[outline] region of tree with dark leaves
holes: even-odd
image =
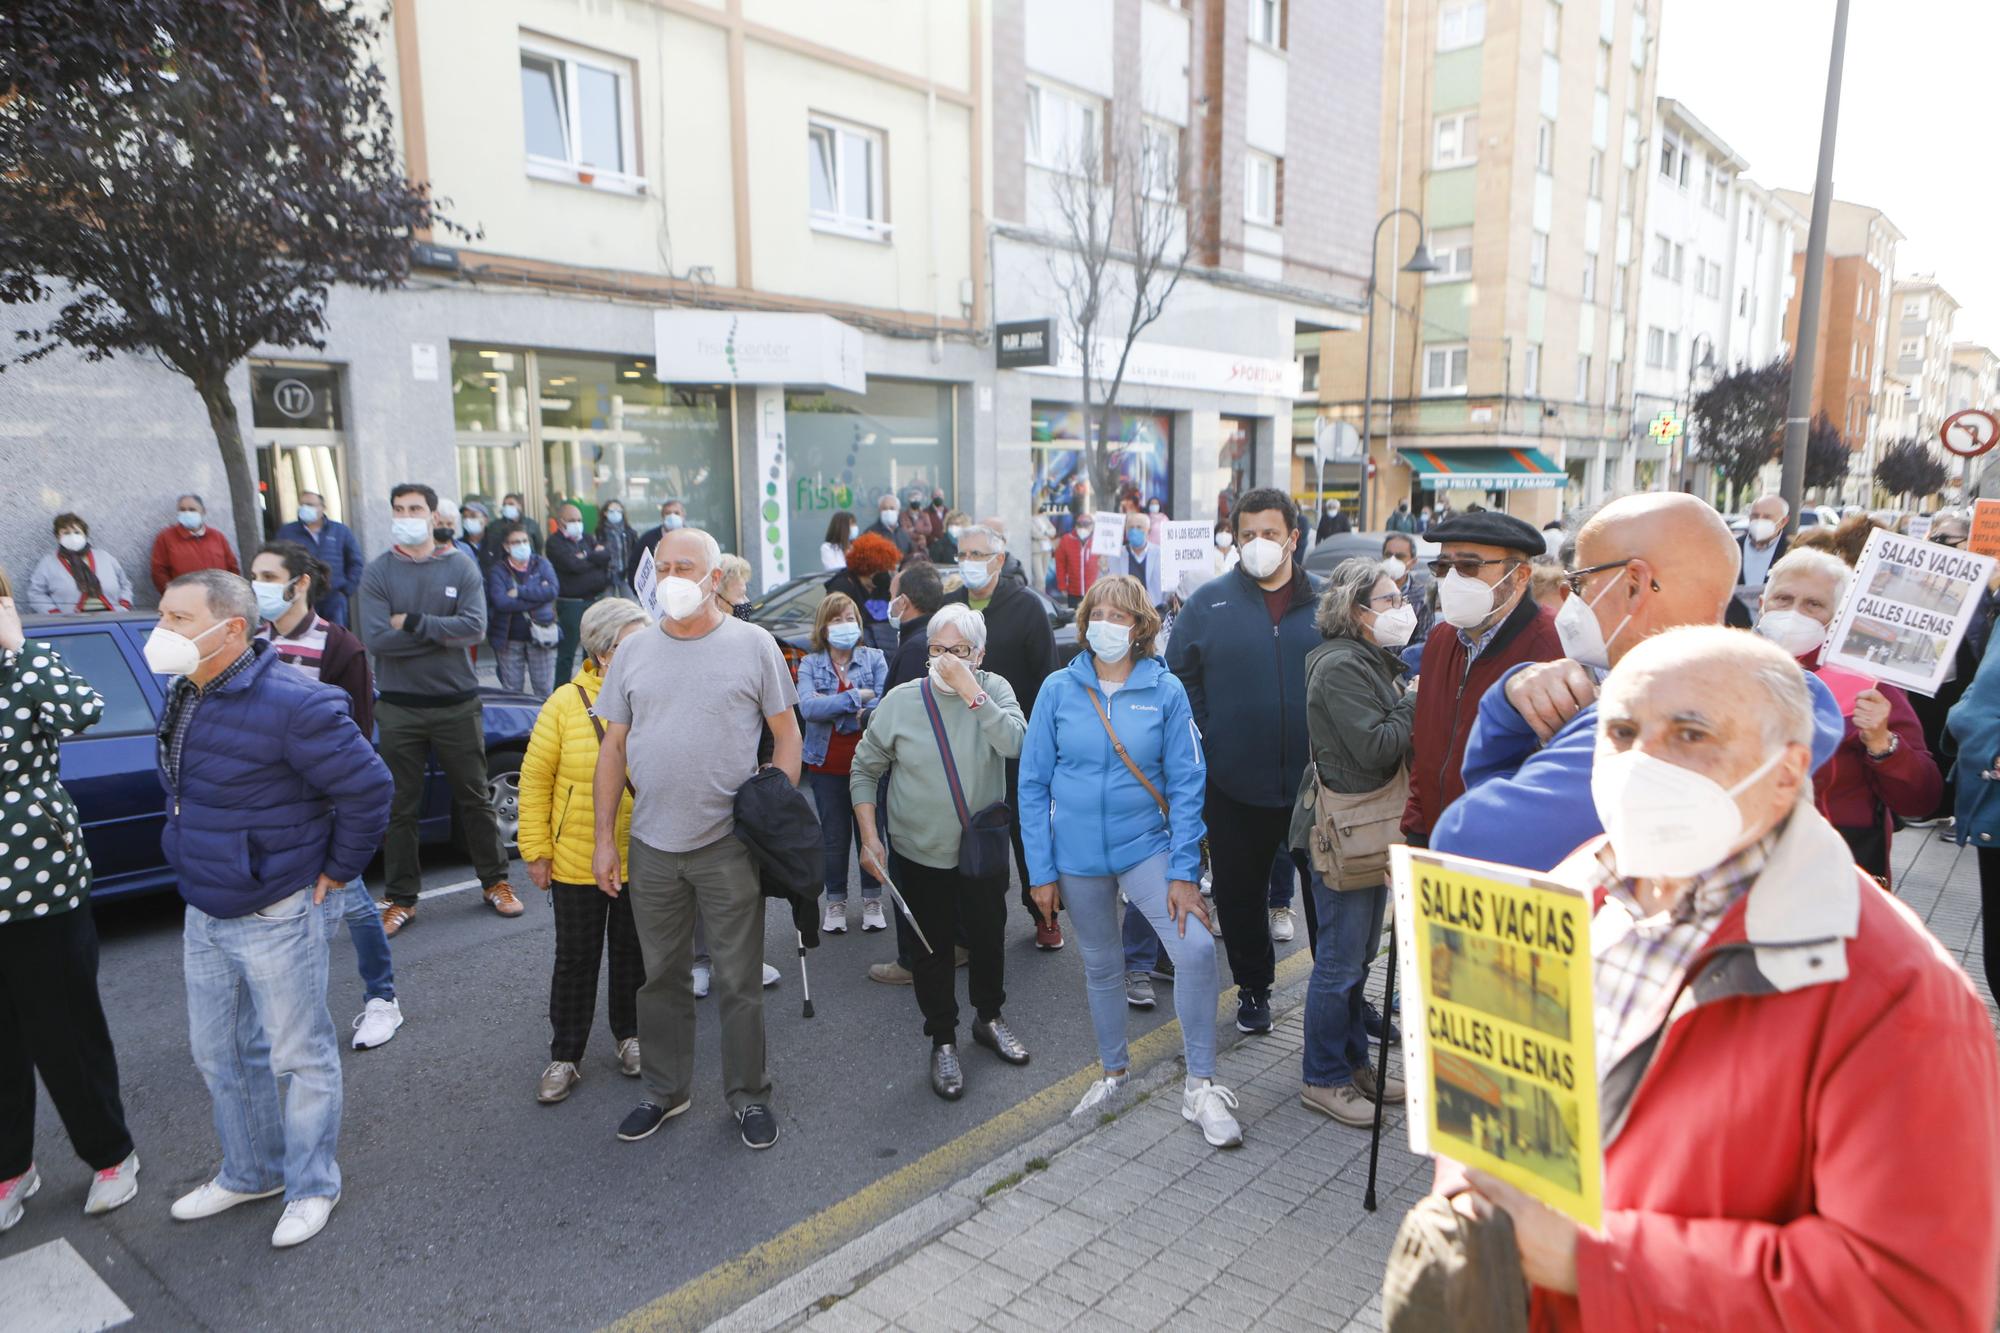
[[[1933,452],[1930,446],[1922,440],[1911,438],[1887,445],[1874,471],[1875,480],[1891,495],[1918,498],[1930,496],[1941,490],[1950,478],[1949,469]]]
[[[466,234],[439,214],[425,186],[404,177],[380,67],[371,59],[381,21],[378,8],[310,0],[9,0],[0,6],[0,302],[34,307],[37,324],[20,332],[26,363],[70,346],[94,362],[122,353],[150,353],[188,379],[207,411],[229,483],[237,541],[245,556],[261,542],[255,481],[227,384],[228,374],[257,346],[322,348],[327,294],[337,282],[379,291],[406,281],[413,239],[435,227]]]
[[[1760,367],[1742,366],[1720,377],[1693,399],[1689,439],[1701,463],[1717,469],[1733,493],[1749,486],[1780,448],[1790,383],[1790,362],[1781,358]]]
[[[1839,487],[1847,477],[1852,454],[1850,447],[1826,414],[1822,413],[1814,417],[1809,428],[1803,485],[1809,489],[1829,490]]]

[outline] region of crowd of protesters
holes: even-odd
[[[1596,1034],[1608,1108],[1604,1226],[1584,1230],[1495,1179],[1439,1162],[1437,1197],[1471,1228],[1506,1214],[1537,1327],[1992,1325],[2000,1222],[1987,1181],[2000,1163],[2000,1059],[1980,1000],[1892,895],[1896,830],[1926,822],[1978,847],[1992,967],[2000,820],[2000,667],[1988,667],[1995,591],[1984,598],[1943,708],[1880,682],[1838,698],[1819,658],[1862,545],[1852,532],[1792,541],[1779,497],[1759,498],[1740,538],[1693,496],[1635,494],[1548,531],[1490,509],[1394,511],[1380,550],[1308,575],[1303,548],[1349,531],[1337,504],[1305,517],[1283,491],[1248,490],[1216,526],[1213,577],[1163,588],[1159,503],[1123,497],[1119,554],[1097,555],[1088,511],[1043,534],[1054,594],[1074,610],[1077,655],[1061,663],[1048,609],[997,519],[974,520],[933,490],[881,495],[870,524],[837,514],[820,551],[829,576],[795,675],[773,637],[747,620],[749,571],[670,500],[636,537],[614,500],[590,529],[574,503],[539,532],[515,494],[462,506],[410,482],[389,495],[392,547],[369,560],[316,494],[244,570],[198,496],[181,496],[151,555],[160,608],[145,658],[171,682],[157,749],[169,810],[162,848],[185,896],[189,1043],[214,1103],[219,1169],[171,1209],[184,1222],[282,1193],[276,1247],[315,1236],[339,1200],[340,1065],[325,996],[328,937],[346,926],[367,993],[351,1044],[381,1046],[403,1021],[390,943],[417,918],[423,770],[436,754],[488,907],[503,918],[526,912],[489,802],[475,651],[488,651],[503,685],[545,698],[520,774],[519,858],[555,916],[549,1059],[534,1096],[556,1104],[578,1083],[608,952],[606,1007],[618,1068],[642,1089],[616,1137],[641,1141],[691,1105],[697,997],[717,993],[724,1097],[750,1149],[779,1137],[762,1017],[764,893],[745,801],[763,774],[810,792],[810,882],[787,887],[822,936],[847,933],[852,872],[859,872],[862,935],[896,928],[897,956],[868,975],[912,988],[934,1094],[955,1102],[978,1073],[961,1054],[957,971],[965,969],[972,1041],[1008,1067],[1032,1058],[1004,1013],[1010,885],[1043,951],[1077,941],[1100,1068],[1075,1113],[1116,1106],[1131,1071],[1125,1015],[1171,983],[1185,1058],[1182,1114],[1214,1148],[1243,1143],[1234,1093],[1216,1081],[1216,1011],[1226,956],[1239,1032],[1264,1035],[1296,881],[1312,953],[1299,1090],[1304,1107],[1359,1130],[1404,1089],[1369,1061],[1369,1037],[1394,1040],[1395,1006],[1363,1002],[1388,903],[1389,841],[1572,877],[1595,891]],[[102,714],[91,684],[23,629],[9,588],[0,584],[0,783],[56,836],[0,825],[18,896],[0,905],[0,1230],[41,1182],[31,1156],[36,1069],[93,1176],[86,1212],[131,1200],[139,1170],[96,983],[88,858],[55,769],[57,745]],[[131,582],[69,512],[23,596],[29,610],[78,615],[131,607]],[[1896,1061],[1923,1043],[1937,1051],[1920,1096],[1897,1097]],[[1962,545],[1965,520],[1944,514],[1929,540]],[[379,849],[385,886],[378,902],[360,876]]]

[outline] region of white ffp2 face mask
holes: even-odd
[[[1461,629],[1475,628],[1494,612],[1496,606],[1495,587],[1452,569],[1438,585],[1439,613],[1446,622]]]
[[[1381,562],[1384,573],[1400,585],[1408,573],[1408,566],[1400,557],[1387,557]]]
[[[1609,670],[1609,647],[1630,623],[1630,614],[1623,618],[1607,641],[1593,609],[1597,602],[1623,583],[1623,571],[1620,576],[1587,602],[1580,596],[1573,594],[1566,598],[1555,618],[1555,625],[1565,656],[1585,666],[1601,670]]]
[[[1770,541],[1777,533],[1777,523],[1767,519],[1752,519],[1746,527],[1751,540],[1761,545]]]
[[[1685,879],[1711,869],[1728,856],[1742,834],[1743,821],[1735,798],[1767,774],[1787,752],[1782,747],[1728,790],[1706,776],[1634,749],[1595,755],[1591,780],[1593,804],[1613,848],[1619,875],[1632,878]]]
[[[1400,648],[1408,643],[1417,625],[1417,615],[1415,609],[1405,604],[1388,611],[1377,613],[1373,626],[1369,630],[1370,636],[1377,645],[1386,648]]]
[[[662,609],[669,618],[677,621],[689,619],[700,610],[708,595],[701,583],[676,577],[670,576],[661,582],[659,598]]]
[[[1803,655],[1819,647],[1826,637],[1828,626],[1804,613],[1789,609],[1766,612],[1756,624],[1756,632],[1795,657]]]
[[[194,636],[186,636],[163,626],[155,626],[143,648],[143,656],[149,668],[157,674],[176,677],[191,675],[205,658],[199,647],[200,641],[229,623],[225,620]]]
[[[1239,556],[1242,567],[1254,579],[1260,580],[1272,576],[1282,563],[1285,553],[1283,545],[1266,537],[1257,537],[1243,544]]]

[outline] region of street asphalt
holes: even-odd
[[[517,875],[527,915],[503,921],[484,906],[463,863],[431,855],[418,917],[394,943],[397,988],[407,1021],[386,1047],[357,1053],[344,1040],[363,997],[345,933],[333,945],[329,1004],[342,1040],[345,1098],[340,1154],[345,1193],[325,1232],[298,1250],[275,1252],[268,1243],[281,1204],[256,1202],[201,1223],[172,1222],[169,1203],[210,1176],[219,1160],[206,1091],[189,1057],[180,957],[180,903],[171,897],[100,906],[101,988],[119,1058],[122,1093],[142,1164],[139,1198],[100,1219],[81,1215],[88,1178],[44,1095],[37,1118],[37,1160],[45,1182],[20,1225],[0,1238],[0,1262],[62,1237],[135,1314],[134,1329],[599,1327],[780,1235],[1094,1062],[1078,948],[1039,954],[1027,915],[1014,902],[1008,924],[1006,1015],[1034,1057],[1017,1070],[962,1038],[967,1087],[963,1101],[947,1105],[928,1091],[928,1045],[911,990],[868,981],[866,964],[894,957],[893,931],[862,935],[856,907],[851,930],[808,954],[817,1017],[804,1019],[792,924],[782,909],[767,913],[766,956],[785,976],[766,996],[767,1038],[781,1138],[770,1152],[746,1150],[721,1096],[715,1002],[701,1001],[692,1109],[647,1141],[623,1144],[613,1134],[641,1087],[617,1073],[601,1004],[577,1091],[556,1107],[536,1104],[535,1083],[548,1058],[546,1009],[554,926],[545,900]],[[1170,986],[1162,985],[1157,1009],[1131,1013],[1133,1038],[1173,1018]]]

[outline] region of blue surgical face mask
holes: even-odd
[[[663,516],[662,527],[668,530],[678,530],[684,526],[684,516],[676,512]]]
[[[392,540],[397,546],[414,547],[421,545],[432,533],[431,519],[424,517],[393,517],[391,525]]]
[[[508,553],[514,561],[523,563],[527,562],[532,553],[532,547],[526,543],[508,546]]]
[[[616,510],[606,510],[605,517],[607,523],[612,526],[620,526],[623,522],[623,516],[622,511]]]
[[[322,515],[319,507],[311,504],[300,504],[297,508],[297,517],[300,522],[310,524],[318,521]]]
[[[1147,529],[1134,527],[1127,529],[1127,543],[1135,551],[1143,550],[1146,546],[1148,538]]]
[[[510,521],[518,521],[521,516],[521,507],[517,504],[507,503],[502,505],[501,512],[502,517]]]
[[[274,622],[286,611],[290,603],[285,584],[259,581],[252,584],[261,619]]]
[[[982,589],[989,581],[991,576],[987,559],[962,559],[959,567],[962,580],[967,588],[974,590]]]
[[[841,621],[828,625],[827,636],[830,645],[843,650],[850,650],[858,644],[861,636],[861,627],[853,621]]]
[[[1131,644],[1131,627],[1105,620],[1092,620],[1087,627],[1086,639],[1093,655],[1101,662],[1116,663],[1127,657]]]

